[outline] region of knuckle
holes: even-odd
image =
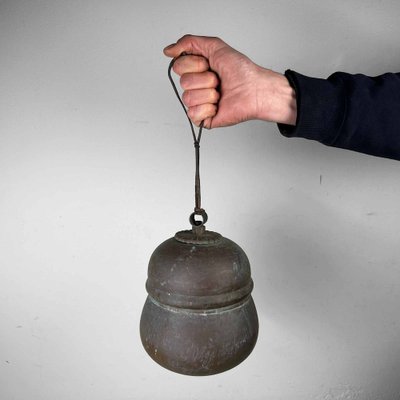
[[[178,75],[182,75],[180,71],[180,67],[178,63],[179,59],[178,59],[174,64],[172,68],[173,71]]]
[[[173,71],[180,76],[181,76],[186,72],[185,70],[185,66],[182,57],[178,57],[175,62],[173,66]]]
[[[220,95],[218,91],[214,89],[212,93],[212,103],[217,103],[219,101]]]
[[[183,74],[182,76],[181,74],[180,81],[180,86],[185,90],[189,88],[189,76],[187,74]]]
[[[197,57],[197,71],[201,72],[202,71],[207,71],[209,67],[207,60],[203,57]]]
[[[215,88],[216,87],[218,86],[219,82],[217,75],[213,72],[208,72],[208,78],[210,86]]]
[[[188,91],[184,91],[182,95],[182,100],[185,105],[189,107],[191,105],[191,101],[192,97],[190,92]]]
[[[208,111],[206,117],[210,118],[215,116],[217,112],[217,108],[215,104],[210,104],[208,108]]]
[[[197,107],[189,107],[187,113],[188,111],[188,115],[190,119],[195,120],[197,116]]]
[[[185,34],[179,39],[177,43],[178,43],[182,46],[185,47],[185,52],[189,52],[190,54],[192,47],[192,42],[194,38],[194,35],[190,34]]]
[[[214,73],[213,74],[215,87],[217,87],[219,84],[220,83],[219,80],[218,76]]]
[[[207,116],[210,117],[208,116],[213,116],[215,113],[216,108],[214,104],[207,104]]]

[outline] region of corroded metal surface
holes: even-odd
[[[237,244],[215,232],[194,230],[182,231],[159,245],[152,255],[150,260],[146,285],[148,295],[142,314],[140,327],[142,343],[147,352],[157,363],[175,372],[191,375],[208,375],[218,373],[234,367],[242,361],[250,354],[256,343],[258,332],[258,319],[251,293],[253,286],[248,259],[244,252]]]

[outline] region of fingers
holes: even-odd
[[[217,104],[220,98],[220,94],[216,89],[220,83],[217,74],[211,71],[208,59],[219,48],[226,45],[223,41],[217,38],[186,35],[173,44],[167,47],[163,50],[165,55],[176,58],[173,68],[174,72],[181,76],[180,83],[183,90],[182,100],[187,108],[188,115],[195,125],[199,126],[203,120],[205,128],[211,128],[212,119],[217,113]],[[184,52],[188,54],[184,56],[180,56]]]
[[[207,72],[200,74],[186,74],[182,76],[181,80],[183,80],[182,86],[185,90],[182,96],[182,100],[188,109],[188,116],[197,126],[204,120],[208,120],[203,124],[207,128],[211,128],[211,118],[215,116],[217,112],[217,105],[220,95],[216,88],[218,80],[215,74],[211,72]]]

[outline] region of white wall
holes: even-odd
[[[399,1],[254,1],[0,1],[0,400],[130,400],[134,399],[209,400],[239,399],[258,400],[392,400],[400,397],[400,325],[399,314],[400,292],[400,163],[327,147],[306,140],[281,138],[275,125],[255,122],[205,133],[202,144],[203,203],[210,217],[208,226],[242,245],[251,260],[260,325],[259,341],[252,355],[241,366],[218,376],[199,378],[176,375],[156,365],[142,349],[138,329],[140,314],[146,295],[144,287],[149,256],[160,242],[188,226],[187,218],[193,207],[193,149],[187,123],[166,77],[168,61],[162,54],[162,48],[186,33],[220,36],[261,65],[280,71],[291,68],[308,75],[324,77],[337,70],[375,75],[399,69],[400,5]]]

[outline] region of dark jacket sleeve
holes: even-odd
[[[285,74],[296,92],[297,104],[297,119],[296,126],[278,124],[279,132],[288,137],[301,137],[318,141],[326,145],[338,147],[372,155],[400,160],[400,73],[388,73],[374,78],[359,74],[354,75],[337,71],[327,79],[322,79],[307,77],[289,69]]]

